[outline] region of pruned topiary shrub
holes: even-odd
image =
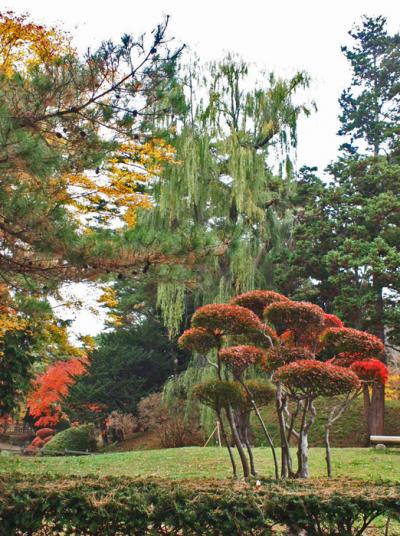
[[[65,450],[78,451],[87,451],[91,452],[96,451],[97,447],[95,437],[95,428],[93,424],[87,424],[76,427],[72,427],[57,434],[42,448],[42,453],[46,455],[56,454]]]

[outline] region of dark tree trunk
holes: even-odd
[[[367,423],[368,435],[384,435],[384,429],[385,397],[385,389],[384,385],[377,384],[372,386],[372,395],[369,408]],[[376,296],[375,309],[375,327],[374,331],[376,336],[378,336],[385,344],[384,317],[384,308],[383,291],[382,286],[376,276],[374,276],[373,284]],[[384,356],[384,362],[386,362],[386,356]]]
[[[385,389],[384,385],[379,384],[375,384],[372,388],[372,393],[370,409],[369,422],[369,435],[384,435],[384,422],[385,400]]]

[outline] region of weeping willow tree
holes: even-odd
[[[234,295],[256,288],[274,288],[271,257],[290,240],[291,222],[290,199],[292,191],[293,159],[297,142],[297,123],[300,115],[309,115],[313,105],[300,103],[298,94],[308,87],[309,80],[306,74],[300,72],[286,80],[267,74],[256,81],[248,65],[229,56],[224,61],[203,67],[195,63],[181,70],[171,94],[165,99],[174,112],[163,116],[163,123],[156,125],[175,149],[175,163],[167,164],[159,180],[152,182],[153,210],[143,214],[140,223],[153,238],[173,249],[187,250],[188,263],[149,268],[144,281],[152,291],[156,290],[156,305],[172,338],[180,332],[195,308],[206,303],[226,301]],[[189,414],[192,403],[191,390],[194,384],[205,381],[213,375],[205,356],[194,355],[186,371],[168,381],[164,390],[166,401],[186,397]],[[202,425],[210,433],[215,424],[213,412],[202,406]]]
[[[297,124],[300,114],[310,114],[312,105],[298,103],[298,92],[308,87],[309,81],[307,75],[301,72],[286,80],[265,74],[257,81],[246,63],[229,56],[224,61],[203,67],[196,63],[182,69],[175,82],[171,94],[165,97],[172,112],[163,115],[162,123],[155,126],[168,137],[176,152],[175,162],[165,166],[160,178],[152,183],[152,192],[155,208],[142,215],[140,225],[160,241],[186,249],[188,261],[185,265],[165,266],[150,271],[149,276],[157,287],[157,302],[164,322],[173,337],[180,329],[187,309],[211,302],[225,301],[235,294],[253,289],[273,286],[273,275],[268,264],[271,255],[289,239],[291,222],[289,199],[292,187],[292,162],[297,140]]]
[[[149,115],[148,131],[166,140],[175,150],[174,162],[166,162],[158,176],[146,182],[155,208],[140,213],[132,240],[139,240],[141,246],[156,247],[170,256],[176,255],[176,264],[152,265],[150,261],[141,272],[119,278],[113,287],[118,296],[117,314],[124,322],[140,322],[143,317],[160,317],[173,339],[186,327],[194,310],[205,303],[224,302],[237,294],[256,288],[274,288],[273,257],[290,240],[293,162],[297,143],[297,123],[300,115],[309,115],[313,105],[302,103],[299,94],[303,94],[309,83],[307,75],[299,72],[289,79],[280,79],[273,75],[255,75],[245,63],[229,56],[224,61],[202,67],[197,63],[182,67],[170,85],[169,91],[159,97]],[[165,386],[166,401],[185,397],[190,413],[191,389],[195,383],[203,382],[213,376],[206,356],[194,355],[185,372],[173,376]],[[215,424],[213,412],[203,406],[202,426],[210,432]]]

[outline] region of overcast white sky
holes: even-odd
[[[166,13],[171,16],[170,35],[187,44],[204,60],[218,59],[227,51],[237,52],[244,59],[283,76],[289,76],[297,70],[306,70],[312,78],[312,85],[308,96],[317,102],[318,111],[314,116],[301,122],[299,126],[298,164],[318,165],[322,169],[335,157],[340,141],[337,137],[339,108],[337,100],[340,93],[349,83],[350,75],[347,63],[340,50],[340,46],[349,42],[347,33],[354,22],[358,22],[363,14],[387,16],[389,32],[400,31],[400,2],[396,0],[274,0],[247,0],[243,2],[232,0],[206,0],[193,2],[181,0],[58,0],[0,0],[1,10],[11,9],[17,12],[29,12],[34,20],[47,24],[57,24],[73,34],[79,47],[93,46],[107,38],[117,38],[124,33],[139,34],[152,29]],[[79,315],[79,332],[96,332],[100,323],[89,314]]]

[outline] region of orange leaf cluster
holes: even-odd
[[[33,385],[33,390],[30,394],[27,400],[27,406],[30,414],[37,419],[35,423],[38,426],[50,426],[58,423],[62,415],[60,402],[68,393],[69,387],[75,383],[77,377],[86,373],[87,367],[87,359],[71,359],[67,361],[60,361],[52,365],[41,375],[34,380]]]

